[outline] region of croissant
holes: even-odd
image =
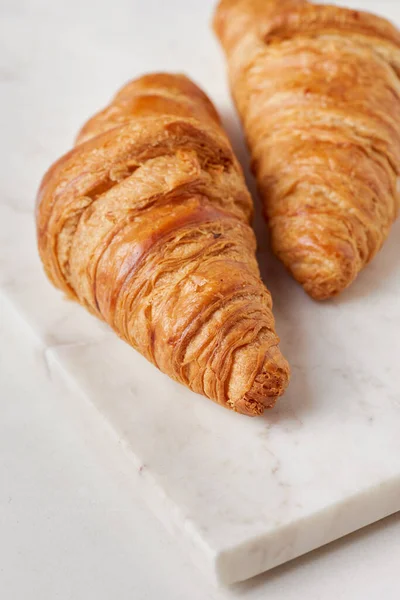
[[[211,102],[197,86],[182,75],[155,74],[145,76],[129,83],[118,93],[110,105],[87,122],[78,136],[75,147],[53,165],[44,177],[38,194],[37,215],[38,248],[45,270],[52,283],[114,329],[117,334],[173,379],[233,410],[248,415],[260,415],[264,409],[272,407],[288,384],[289,368],[278,347],[279,341],[275,331],[271,297],[261,280],[255,256],[256,242],[250,224],[253,207],[241,170]]]
[[[382,246],[399,211],[400,132],[400,32],[387,21],[367,13],[333,6],[315,5],[304,0],[221,0],[215,13],[214,27],[226,53],[233,96],[244,125],[267,221],[273,250],[286,267],[314,299],[326,299],[339,293],[351,283]]]

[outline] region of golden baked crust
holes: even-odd
[[[331,6],[312,4],[303,0],[222,0],[217,8],[214,25],[226,53],[232,92],[244,125],[270,232],[273,250],[309,294],[316,299],[330,298],[346,288],[383,245],[399,209],[400,131],[400,32],[387,21],[368,13]]]
[[[278,347],[270,295],[260,278],[255,256],[255,238],[249,223],[252,213],[252,202],[239,167],[212,103],[196,85],[182,75],[157,74],[145,76],[126,85],[107,108],[88,121],[79,134],[76,147],[53,165],[44,177],[38,194],[37,225],[39,252],[47,274],[53,284],[111,326],[116,333],[172,378],[229,408],[248,415],[257,415],[273,405],[288,383],[289,368]]]

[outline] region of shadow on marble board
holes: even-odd
[[[267,411],[263,418],[271,424],[287,420],[298,420],[307,412],[312,409],[313,403],[312,392],[307,380],[308,354],[307,333],[306,328],[302,326],[296,305],[312,302],[295,282],[270,250],[268,231],[262,213],[262,207],[255,180],[250,170],[250,157],[238,118],[235,113],[234,108],[225,107],[219,110],[224,126],[227,132],[236,155],[243,169],[247,185],[252,195],[254,203],[254,214],[253,227],[256,233],[258,249],[257,255],[262,279],[272,295],[277,331],[281,341],[281,348],[291,367],[291,380],[289,388],[272,411]]]
[[[303,291],[289,276],[283,267],[267,249],[259,252],[259,263],[262,279],[272,294],[273,302],[273,308],[276,324],[276,329],[280,339],[280,347],[290,366],[291,372],[291,378],[289,386],[283,397],[279,399],[275,409],[266,412],[264,418],[271,424],[291,420],[300,421],[310,411],[314,408],[316,401],[308,378],[315,360],[309,327],[309,321],[304,321],[299,306],[307,308],[307,304],[312,302]]]
[[[243,169],[247,185],[256,203],[257,197],[257,189],[255,180],[250,171],[250,155],[246,145],[245,139],[238,116],[236,115],[232,100],[232,106],[217,107],[219,113],[222,121],[223,126],[228,135],[234,151]]]
[[[317,549],[266,572],[260,574],[246,581],[231,585],[228,589],[232,597],[251,599],[253,593],[257,594],[262,587],[266,597],[268,596],[269,587],[275,587],[278,581],[283,585],[284,580],[289,580],[293,577],[298,580],[298,570],[307,570],[307,577],[313,576],[309,569],[313,567],[318,571],[326,568],[327,558],[332,566],[335,557],[342,561],[343,553],[350,552],[352,545],[354,552],[358,557],[363,551],[368,538],[375,538],[379,543],[379,537],[386,538],[390,529],[395,529],[397,535],[400,531],[400,512],[385,518]]]

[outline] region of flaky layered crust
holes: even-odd
[[[241,172],[213,105],[201,90],[185,77],[178,75],[156,74],[143,77],[126,85],[107,108],[88,121],[79,134],[75,148],[52,166],[44,178],[38,195],[37,224],[39,251],[47,274],[53,284],[111,326],[116,333],[172,378],[227,407],[248,415],[257,415],[273,405],[288,383],[288,365],[280,353],[271,310],[271,297],[261,281],[255,257],[255,239],[249,223],[252,213],[252,203]]]
[[[399,209],[400,131],[400,34],[388,21],[366,13],[332,6],[317,5],[301,0],[222,0],[216,12],[214,26],[226,53],[232,90],[246,133],[270,231],[273,250],[309,294],[316,299],[328,298],[345,289],[382,246]]]

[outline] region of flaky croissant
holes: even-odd
[[[309,294],[316,299],[328,298],[345,289],[382,246],[399,209],[400,131],[400,33],[388,21],[366,13],[332,6],[314,5],[304,0],[221,0],[216,12],[214,26],[226,53],[232,92],[245,129],[270,231],[273,250]]]
[[[49,169],[42,182],[38,197],[37,224],[39,252],[47,274],[53,284],[108,324],[126,341],[173,379],[233,410],[249,415],[257,415],[272,406],[288,384],[289,368],[278,347],[270,295],[261,281],[255,255],[255,238],[249,223],[252,213],[252,203],[241,172],[213,105],[203,92],[187,78],[179,75],[156,74],[143,77],[126,85],[107,108],[87,122],[78,137],[76,146]]]

